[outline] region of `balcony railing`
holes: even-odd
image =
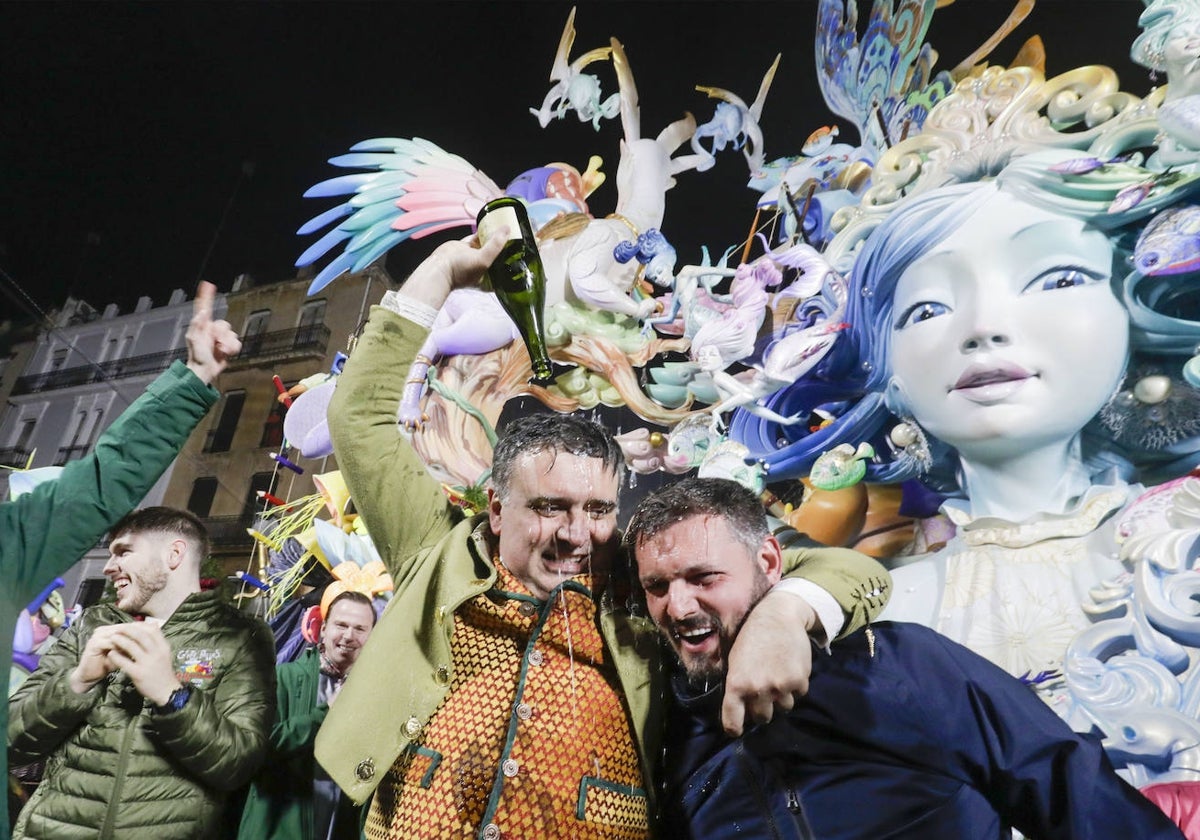
[[[185,359],[187,355],[186,347],[173,350],[113,360],[101,363],[69,368],[42,374],[20,377],[14,385],[12,394],[20,395],[148,374],[158,373],[165,369],[176,359]]]
[[[323,356],[326,350],[331,331],[324,323],[304,326],[295,329],[263,333],[243,338],[241,352],[229,362],[231,366],[268,361],[273,361],[296,356],[311,356],[319,358]]]
[[[12,392],[14,396],[160,372],[166,369],[175,359],[184,360],[187,356],[186,347],[173,350],[113,360],[18,378]],[[230,362],[231,366],[280,360],[292,357],[323,357],[332,331],[324,323],[308,325],[294,329],[263,333],[244,339],[241,352]]]
[[[210,517],[202,519],[208,530],[209,539],[212,546],[226,549],[237,548],[249,548],[254,540],[247,534],[247,529],[253,526],[255,521],[255,513],[241,515]]]
[[[22,448],[10,448],[0,449],[0,465],[7,466],[24,468],[29,458],[30,453]]]

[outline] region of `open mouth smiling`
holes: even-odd
[[[560,556],[556,554],[543,554],[543,560],[547,567],[562,572],[570,574],[577,574],[582,572],[590,559],[590,555],[578,556]]]
[[[675,627],[672,632],[673,637],[680,646],[686,649],[702,648],[711,639],[715,638],[717,634],[716,628],[709,625],[699,626]]]

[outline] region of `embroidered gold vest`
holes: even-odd
[[[375,794],[365,827],[369,840],[478,837],[486,839],[544,837],[639,839],[648,835],[648,816],[637,752],[617,686],[616,675],[597,627],[590,575],[582,575],[562,583],[545,602],[537,600],[498,562],[496,587],[464,604],[456,614],[451,646],[454,669],[449,693],[423,733],[419,744],[402,754]]]

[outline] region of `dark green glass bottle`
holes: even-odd
[[[499,227],[507,226],[509,240],[488,270],[487,275],[492,288],[503,308],[516,324],[530,356],[535,382],[546,384],[553,380],[551,363],[547,353],[544,329],[545,277],[541,259],[525,206],[518,197],[504,196],[486,203],[477,216],[477,228],[480,241],[485,243]]]

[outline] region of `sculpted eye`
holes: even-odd
[[[929,320],[948,313],[951,309],[944,304],[925,300],[910,307],[896,320],[894,329],[901,330],[917,323]]]
[[[1106,279],[1090,272],[1076,268],[1057,268],[1043,274],[1036,278],[1025,287],[1022,293],[1028,293],[1070,288],[1097,283]]]

